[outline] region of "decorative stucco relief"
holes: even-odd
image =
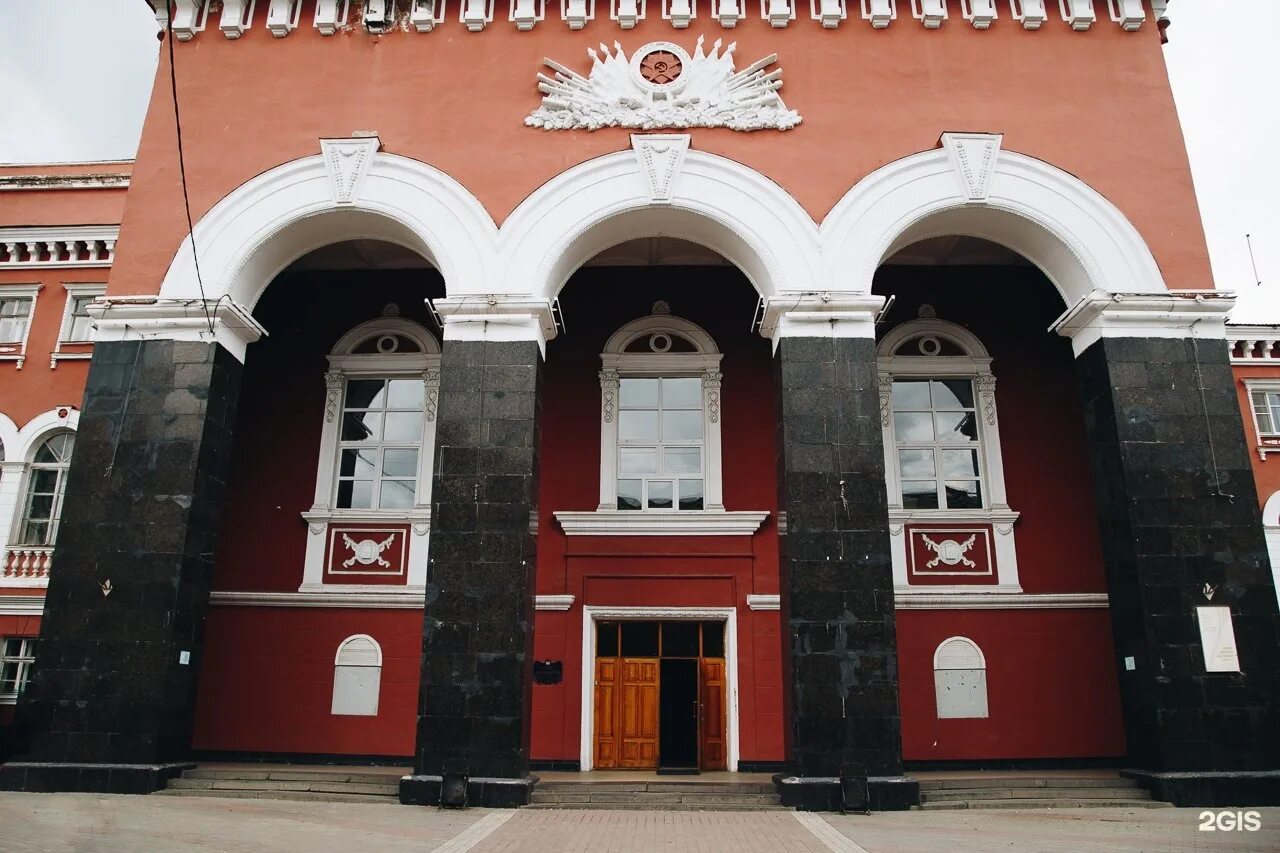
[[[619,127],[639,129],[722,127],[745,131],[767,129],[788,130],[802,121],[797,111],[787,109],[780,96],[782,69],[766,70],[778,60],[774,53],[737,72],[733,58],[736,42],[721,51],[721,40],[716,40],[709,55],[703,51],[703,38],[699,36],[693,55],[671,42],[653,42],[640,47],[629,59],[617,41],[613,51],[601,43],[602,56],[593,48],[587,49],[593,65],[586,77],[551,59],[543,59],[554,75],[538,74],[538,87],[544,96],[542,105],[526,118],[525,124],[550,130]]]

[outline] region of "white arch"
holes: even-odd
[[[635,152],[629,150],[605,155],[578,165],[553,178],[522,202],[501,228],[504,277],[500,292],[527,294],[544,299],[554,298],[571,274],[594,255],[625,240],[664,235],[680,237],[710,248],[736,264],[765,298],[782,292],[813,290],[820,267],[821,252],[816,225],[797,201],[777,184],[755,170],[730,159],[700,151],[688,150],[672,180],[670,201],[654,202]]]
[[[424,255],[441,273],[448,289],[461,282],[488,282],[496,256],[496,227],[484,208],[461,184],[437,169],[413,159],[385,153],[374,153],[351,203],[335,203],[334,181],[323,157],[316,155],[286,163],[252,178],[219,201],[195,226],[194,233],[206,299],[227,298],[251,310],[268,284],[293,261],[311,251],[342,240],[377,239],[395,243]],[[161,297],[197,300],[200,296],[189,236],[178,250],[161,286]]]
[[[41,443],[53,433],[65,430],[75,432],[78,428],[80,411],[67,407],[61,407],[43,412],[32,419],[19,430],[15,442],[15,451],[6,458],[30,463]],[[63,411],[67,412],[64,417],[59,414]]]
[[[1138,231],[1112,203],[1075,176],[1035,158],[998,148],[999,137],[991,137],[994,148],[985,198],[966,186],[966,178],[946,147],[914,154],[880,168],[855,185],[834,207],[820,228],[824,257],[824,281],[827,289],[870,292],[874,271],[897,250],[920,240],[943,235],[974,236],[1004,245],[1035,263],[1060,290],[1069,306],[1094,291],[1167,293],[1157,262]]]
[[[335,655],[335,666],[382,666],[383,660],[381,646],[374,638],[367,634],[358,634],[347,637],[340,643]]]
[[[975,641],[963,636],[953,636],[941,642],[936,649],[933,660],[933,666],[935,670],[946,669],[986,669],[985,657],[981,649]]]
[[[623,354],[630,343],[641,336],[661,332],[667,332],[677,334],[685,338],[695,347],[698,354],[718,354],[719,350],[713,338],[701,327],[691,321],[668,314],[650,314],[627,323],[614,332],[606,342],[603,350],[605,354]]]
[[[20,460],[18,453],[19,431],[14,421],[5,414],[0,413],[0,462]]]
[[[1276,491],[1267,499],[1262,512],[1262,521],[1265,527],[1280,527],[1280,491]]]
[[[440,355],[440,347],[434,336],[418,322],[398,317],[382,317],[359,324],[351,329],[341,337],[331,350],[330,356],[350,356],[358,346],[377,334],[396,334],[404,336],[414,341],[425,355]]]
[[[967,358],[990,362],[990,355],[980,339],[969,330],[953,322],[930,318],[922,318],[899,324],[886,334],[877,348],[879,356],[885,358],[892,357],[903,343],[912,338],[925,334],[930,334],[946,340],[962,350]],[[954,358],[954,356],[944,356],[941,358]]]

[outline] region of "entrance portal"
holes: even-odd
[[[599,769],[723,770],[727,769],[725,623],[721,621],[603,621],[596,623],[596,644],[594,704],[594,766]]]

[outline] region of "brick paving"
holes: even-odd
[[[0,794],[0,849],[5,853],[186,851],[348,853],[355,851],[438,851],[442,853],[556,852],[629,853],[633,851],[813,853],[993,853],[999,851],[1130,853],[1272,853],[1280,849],[1280,808],[1261,809],[1262,829],[1256,832],[1203,832],[1198,829],[1200,809],[1068,809],[807,816],[811,828],[790,812],[499,811],[475,809],[458,812],[393,805],[62,794]]]

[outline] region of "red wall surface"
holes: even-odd
[[[1257,452],[1259,442],[1249,394],[1243,380],[1251,379],[1280,381],[1280,366],[1264,364],[1260,365],[1233,365],[1233,372],[1236,382],[1236,390],[1245,432],[1245,440],[1249,451],[1260,506],[1264,507],[1269,497],[1280,489],[1280,456],[1269,454],[1264,461]]]

